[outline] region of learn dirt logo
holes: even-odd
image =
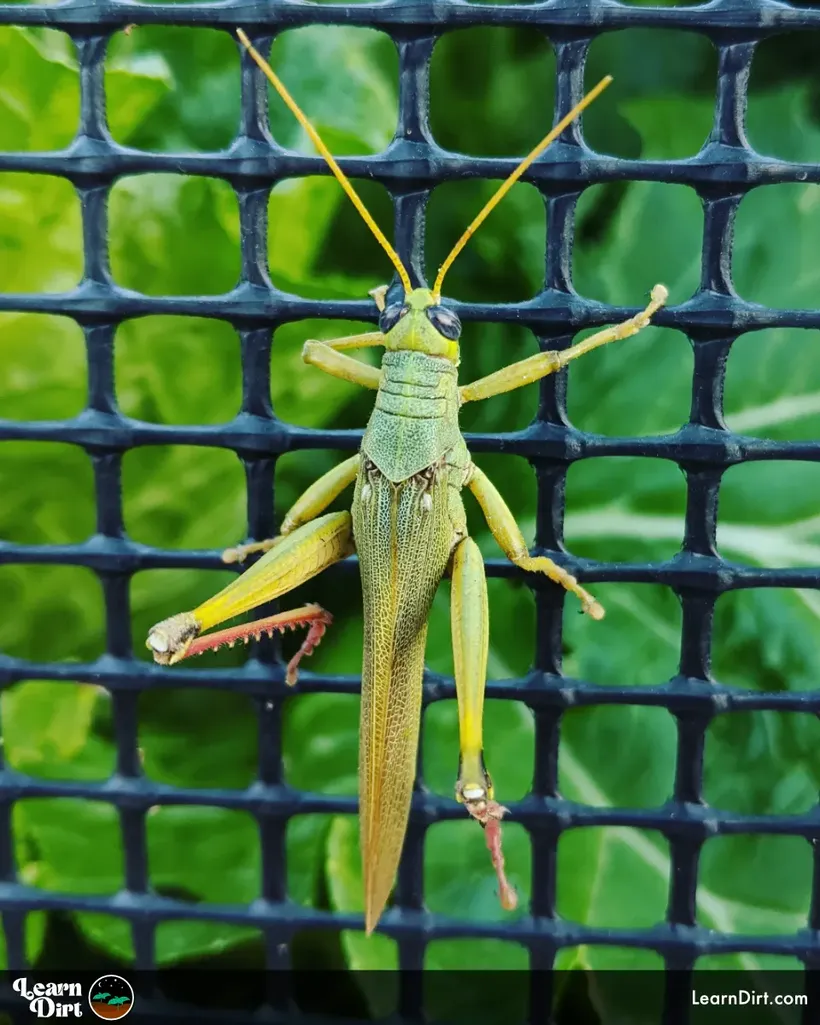
[[[29,985],[27,977],[14,979],[12,989],[28,1003],[30,1012],[37,1018],[45,1018],[56,1017],[65,1018],[82,1016],[81,999],[68,1002],[74,998],[82,998],[82,985],[77,982],[70,983],[38,982]]]
[[[120,1019],[127,1015],[133,1006],[134,994],[132,987],[124,978],[109,974],[98,979],[90,988],[88,996],[88,1002],[93,1012],[97,1017],[109,1020]]]

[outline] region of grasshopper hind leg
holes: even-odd
[[[305,524],[284,537],[253,566],[217,594],[193,610],[179,614],[154,625],[149,632],[146,644],[159,664],[172,665],[188,657],[228,644],[259,638],[263,634],[301,626],[309,627],[308,636],[297,657],[288,668],[288,682],[293,682],[299,659],[313,651],[331,617],[317,606],[308,606],[290,613],[282,613],[209,634],[211,628],[245,613],[294,589],[354,551],[350,512],[328,514]]]
[[[457,546],[452,557],[452,594],[451,613],[455,674],[458,704],[460,743],[459,772],[455,797],[484,828],[486,842],[498,878],[500,899],[504,909],[513,910],[517,902],[515,891],[506,880],[501,843],[501,821],[506,809],[494,800],[492,783],[483,760],[483,706],[487,664],[489,629],[487,590],[483,560],[477,545],[467,536]]]

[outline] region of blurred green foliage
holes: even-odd
[[[113,41],[106,74],[111,132],[124,144],[169,151],[227,146],[238,127],[238,56],[227,35],[205,29],[142,28]],[[232,288],[238,272],[239,217],[230,187],[211,179],[144,175],[118,181],[110,199],[111,264],[117,281],[148,294],[220,293]],[[618,80],[586,117],[586,135],[597,149],[630,156],[677,157],[696,153],[710,131],[716,57],[705,38],[637,30],[600,37],[592,46],[588,82],[611,70]],[[441,144],[469,153],[521,153],[539,138],[550,119],[554,61],[542,35],[521,30],[476,29],[446,35],[435,50],[432,73],[432,124]],[[691,296],[699,279],[702,218],[695,194],[680,186],[636,183],[590,189],[580,200],[574,276],[579,292],[621,305],[640,305],[652,283],[665,281],[675,304]],[[240,393],[239,344],[230,326],[202,319],[152,317],[124,323],[116,336],[117,399],[126,415],[157,423],[221,423],[236,414]],[[390,141],[396,114],[396,54],[387,39],[369,30],[325,27],[286,32],[276,41],[274,62],[334,150],[376,152]],[[220,548],[245,536],[244,476],[233,454],[217,450],[149,446],[126,455],[123,474],[125,523],[133,539],[170,548]],[[612,459],[573,466],[568,479],[566,538],[579,555],[616,560],[663,559],[680,546],[686,487],[678,467],[661,461]],[[599,707],[568,712],[561,729],[560,788],[566,798],[598,806],[654,807],[670,797],[677,746],[673,719],[663,708]],[[387,261],[331,179],[282,183],[271,195],[270,266],[276,283],[300,295],[358,298],[388,277]],[[673,431],[688,417],[693,359],[687,340],[674,331],[654,329],[572,365],[569,392],[570,418],[583,429],[619,436]],[[705,761],[706,798],[716,806],[746,813],[789,813],[814,807],[818,785],[818,722],[810,715],[756,713],[718,717],[709,732]],[[141,696],[139,741],[147,776],[172,785],[246,787],[255,777],[258,719],[244,697],[172,686]],[[806,924],[812,873],[809,847],[798,838],[737,836],[707,840],[699,868],[698,921],[724,933],[792,933]],[[559,847],[558,908],[562,917],[596,926],[650,926],[664,919],[672,863],[661,836],[629,829],[587,829],[565,833]],[[13,769],[51,779],[105,780],[115,765],[109,694],[99,687],[31,680],[2,693],[4,749]],[[767,567],[820,564],[820,470],[811,464],[756,463],[729,470],[721,489],[720,549],[729,557]],[[721,682],[768,690],[812,689],[820,672],[817,593],[763,590],[726,595],[717,606],[714,659]],[[149,865],[154,889],[186,900],[250,903],[260,894],[260,854],[253,819],[224,809],[179,807],[149,816]],[[681,623],[678,603],[660,587],[601,585],[596,592],[609,611],[604,623],[592,623],[566,603],[565,672],[604,684],[654,684],[676,673]],[[728,360],[726,421],[745,433],[780,439],[815,438],[820,430],[820,367],[814,334],[783,329],[741,337]],[[817,306],[818,186],[769,186],[743,200],[737,220],[734,274],[741,295],[773,306]],[[94,659],[104,651],[100,585],[92,572],[72,567],[0,566],[0,650],[36,661]],[[116,812],[104,803],[32,799],[15,806],[20,877],[35,886],[75,893],[115,893],[123,886],[123,855]],[[82,541],[94,532],[93,482],[87,457],[67,445],[4,442],[0,448],[0,538],[35,545]],[[79,205],[71,187],[60,179],[4,174],[0,176],[0,238],[6,291],[59,291],[72,287],[82,274]],[[68,42],[56,32],[0,29],[0,148],[55,149],[71,141],[78,116],[77,70]],[[78,415],[86,400],[84,348],[78,326],[58,317],[8,313],[0,318],[0,411],[11,419],[54,419]],[[535,189],[519,184],[458,259],[447,283],[456,299],[504,300],[533,296],[543,280],[544,206]],[[356,793],[357,698],[327,694],[293,697],[283,709],[285,776],[292,786],[333,794]],[[358,325],[302,321],[275,332],[270,397],[281,420],[316,427],[362,426],[373,398],[300,364],[302,339],[346,334]],[[790,159],[818,160],[820,141],[804,50],[760,53],[751,95],[750,134],[759,150]],[[353,820],[306,815],[290,822],[287,837],[288,893],[297,903],[353,911],[362,907],[356,829]],[[430,909],[474,921],[510,920],[499,910],[481,836],[467,819],[432,828],[425,849],[425,892]],[[486,755],[502,801],[526,796],[533,772],[533,725],[527,709],[496,700],[487,707]],[[491,677],[522,675],[531,666],[535,624],[531,593],[519,583],[492,580]],[[230,577],[205,571],[145,571],[134,577],[131,594],[136,654],[151,622],[198,603]],[[305,594],[332,609],[337,621],[310,666],[355,675],[360,669],[361,621],[354,590],[330,572]],[[253,949],[254,930],[172,921],[158,931],[158,959],[167,964]],[[467,182],[444,185],[431,197],[427,250],[432,269],[495,185]],[[461,373],[466,381],[536,351],[535,339],[513,325],[466,325]],[[430,707],[424,720],[424,770],[431,789],[450,795],[457,765],[457,709],[449,700]],[[391,939],[300,937],[296,963],[385,968],[397,962]],[[431,944],[428,966],[517,967],[527,963],[523,948],[499,941]],[[465,409],[465,430],[508,431],[526,426],[537,410],[538,387]],[[525,460],[478,456],[533,537],[536,485]],[[275,504],[279,518],[301,491],[341,457],[337,452],[301,452],[278,461]],[[109,915],[76,914],[71,925],[86,945],[127,962],[133,954],[128,924]],[[508,868],[527,914],[531,853],[527,832],[510,821],[504,838]],[[447,584],[436,599],[428,649],[430,668],[450,672]],[[561,953],[560,965],[582,968],[650,964],[637,952],[584,948]],[[272,104],[273,133],[288,146],[308,147],[284,110]],[[33,959],[45,949],[46,918],[30,915],[26,939]],[[366,200],[389,230],[389,201],[378,185],[361,184]],[[487,556],[498,552],[473,509],[470,526]],[[758,967],[766,958],[738,955],[731,964]],[[382,993],[364,993],[373,1013],[382,1012]],[[219,653],[210,664],[234,664],[243,654]]]

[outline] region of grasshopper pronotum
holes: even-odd
[[[330,617],[315,605],[203,636],[204,631],[286,593],[349,554],[358,553],[365,615],[359,767],[360,821],[366,932],[374,930],[392,889],[407,826],[417,753],[428,615],[437,586],[448,571],[452,578],[451,616],[461,751],[455,797],[484,828],[505,908],[515,907],[516,895],[505,879],[499,825],[505,809],[496,802],[483,760],[482,723],[488,647],[488,607],[484,565],[476,543],[468,536],[461,492],[465,486],[477,500],[500,547],[517,568],[543,574],[578,597],[584,612],[598,620],[605,614],[600,604],[569,573],[545,556],[531,556],[513,515],[490,480],[473,463],[457,423],[460,406],[535,382],[592,349],[639,332],[668,298],[665,286],[655,285],[647,308],[629,320],[599,332],[561,352],[542,352],[462,387],[457,382],[461,325],[457,316],[440,302],[444,275],[469,238],[529,166],[612,80],[604,78],[525,158],[474,219],[442,265],[432,289],[413,287],[407,271],[319,136],[263,57],[240,29],[237,36],[301,124],[394,265],[404,290],[404,300],[386,306],[387,286],[371,291],[380,314],[379,330],[326,342],[306,341],[303,360],[335,376],[378,392],[360,451],[315,482],[287,513],[278,537],[227,551],[225,561],[241,561],[251,553],[264,552],[262,558],[221,592],[192,611],[174,616],[150,629],[147,644],[158,662],[170,665],[199,652],[289,626],[309,624],[308,638],[288,667],[287,682],[294,682],[298,660],[318,643]],[[349,357],[344,350],[383,345],[385,352],[380,370]],[[355,483],[352,511],[320,515],[346,487]]]

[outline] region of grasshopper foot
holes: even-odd
[[[490,797],[487,790],[481,786],[457,785],[456,799],[464,804],[469,814],[483,826],[486,843],[498,881],[500,905],[507,911],[515,910],[518,904],[516,891],[507,880],[505,872],[505,863],[502,848],[501,820],[508,810]]]
[[[386,302],[386,296],[390,286],[384,285],[370,290],[368,294],[373,298],[378,308],[379,312],[383,312]]]
[[[590,616],[593,620],[599,621],[605,618],[605,611],[602,605],[590,595],[588,600],[582,602],[581,612]]]
[[[289,662],[286,671],[286,685],[293,686],[297,681],[299,664],[304,657],[311,655],[322,639],[328,625],[332,624],[332,616],[319,606],[315,605],[306,607],[310,610],[315,610],[315,618],[308,620],[307,616],[302,617],[301,622],[310,622],[307,635],[299,649]]]
[[[264,553],[270,550],[281,539],[279,537],[258,542],[248,543],[229,548],[224,550],[221,555],[222,563],[229,564],[243,563],[250,555],[258,553]]]

